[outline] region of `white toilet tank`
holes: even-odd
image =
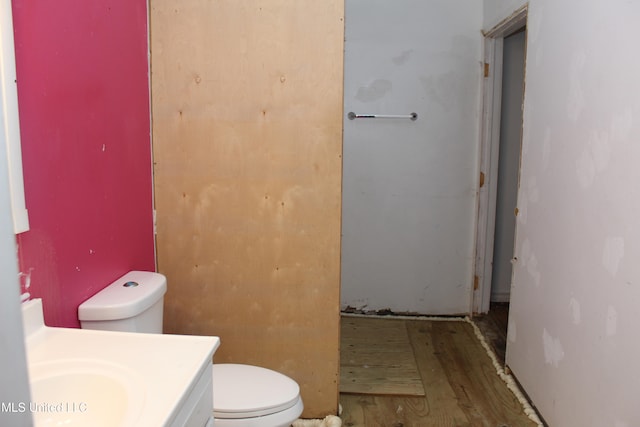
[[[166,291],[167,283],[165,276],[159,273],[142,271],[131,271],[120,278],[81,304],[78,309],[78,315],[82,329],[92,329],[131,332],[154,333],[162,333],[163,311],[163,298]]]

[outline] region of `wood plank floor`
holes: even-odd
[[[425,397],[382,395],[365,395],[341,393],[340,398],[343,411],[341,417],[345,427],[397,427],[484,426],[497,427],[536,426],[523,412],[521,405],[495,373],[495,369],[490,359],[480,344],[470,325],[465,322],[443,321],[403,320],[404,326],[408,332],[426,393]]]
[[[492,349],[497,359],[503,367],[505,364],[505,355],[508,323],[509,303],[496,303],[492,302],[489,313],[484,315],[478,315],[472,319],[481,331],[486,341]]]

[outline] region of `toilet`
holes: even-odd
[[[303,405],[298,384],[290,378],[282,374],[266,368],[241,364],[213,364],[213,414],[215,427],[289,427],[302,413]],[[163,309],[163,300],[167,285],[166,278],[161,274],[153,272],[133,271],[126,274],[81,304],[78,309],[78,315],[82,328],[128,332],[153,333],[162,333]]]

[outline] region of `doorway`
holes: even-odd
[[[488,313],[492,304],[508,304],[511,286],[513,250],[516,228],[516,203],[519,177],[522,127],[522,111],[524,88],[527,7],[525,6],[485,35],[485,59],[483,115],[483,129],[481,149],[481,168],[476,255],[476,268],[473,307],[475,313]]]
[[[522,111],[524,75],[525,26],[503,39],[502,90],[497,187],[496,196],[496,209],[490,302],[495,303],[508,303],[510,295],[512,264],[516,223],[514,213],[517,203],[518,180],[520,167],[522,124]]]

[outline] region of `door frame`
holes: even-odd
[[[482,126],[480,146],[480,178],[478,194],[478,217],[476,237],[476,250],[474,280],[472,300],[472,313],[488,313],[490,304],[497,193],[498,169],[502,91],[503,46],[504,38],[526,25],[528,13],[527,3],[490,30],[484,33],[484,66],[482,116]]]

